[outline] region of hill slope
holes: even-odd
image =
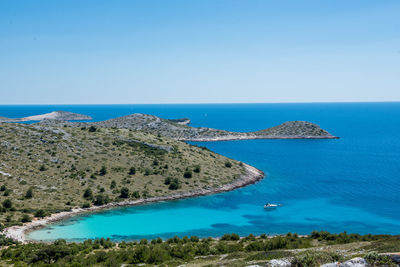
[[[219,187],[230,183],[242,175],[246,169],[240,163],[207,150],[168,138],[141,131],[133,131],[128,129],[60,127],[3,123],[0,127],[0,200],[1,206],[0,223],[11,225],[21,221],[24,214],[32,217],[40,208],[48,214],[85,205],[98,205],[114,202],[171,195],[179,193]]]

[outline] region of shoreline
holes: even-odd
[[[40,241],[30,240],[25,237],[30,232],[44,227],[50,224],[75,216],[85,213],[89,213],[117,207],[132,206],[142,205],[143,204],[177,200],[187,198],[202,196],[231,191],[240,188],[256,183],[265,177],[264,172],[254,167],[244,163],[242,163],[245,171],[239,178],[229,183],[216,188],[205,189],[201,189],[194,191],[165,196],[148,198],[149,199],[142,199],[110,203],[100,206],[93,206],[89,208],[76,208],[71,210],[53,214],[49,216],[39,219],[33,219],[33,221],[20,226],[12,226],[4,229],[3,234],[7,237],[19,242],[25,243],[36,242],[42,242]]]
[[[223,136],[208,138],[199,138],[183,139],[185,138],[179,139],[175,139],[179,141],[200,142],[210,142],[223,141],[254,140],[260,139],[269,140],[295,139],[307,139],[305,140],[314,139],[318,140],[321,139],[340,139],[340,137],[329,135],[331,136],[258,136],[254,135],[254,136],[249,135],[251,136],[242,135],[244,136],[232,135],[225,135],[227,136]]]

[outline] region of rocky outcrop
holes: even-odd
[[[156,116],[136,113],[122,117],[98,122],[76,123],[78,122],[65,122],[53,120],[45,120],[40,123],[55,126],[60,126],[64,124],[76,127],[86,127],[95,126],[101,128],[122,128],[140,131],[150,132],[150,133],[168,137],[178,140],[189,141],[223,141],[234,140],[257,139],[328,139],[337,138],[314,123],[302,121],[294,121],[286,122],[280,125],[262,130],[253,132],[235,132],[203,127],[192,127],[187,125],[183,125],[173,121],[160,118]]]
[[[342,263],[337,263],[339,262],[325,264],[320,267],[366,267],[370,266],[367,261],[363,258],[358,257],[350,260],[346,261]]]
[[[38,115],[31,116],[20,118],[10,118],[0,117],[0,122],[18,122],[37,121],[41,121],[46,119],[57,120],[62,120],[66,121],[73,120],[89,120],[93,119],[91,117],[86,115],[69,112],[63,111],[54,111],[54,112]]]

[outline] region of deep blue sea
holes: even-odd
[[[268,233],[277,234],[292,232],[307,234],[314,230],[326,230],[335,233],[345,231],[355,233],[400,234],[400,103],[315,103],[311,104],[214,104],[168,105],[94,105],[42,106],[0,106],[0,116],[19,117],[61,110],[86,114],[98,121],[138,112],[156,115],[165,118],[190,117],[193,126],[203,126],[235,131],[252,131],[274,126],[289,120],[306,120],[316,123],[341,139],[335,140],[253,140],[197,143],[226,156],[248,163],[264,171],[267,177],[259,183],[230,192],[204,197],[132,207],[115,209],[73,218],[31,233],[29,238],[45,240],[62,238],[70,240],[105,237],[117,240],[194,235],[203,237],[220,236],[225,233],[235,232],[241,235]],[[265,211],[262,206],[267,202],[281,203],[283,206],[273,211]]]

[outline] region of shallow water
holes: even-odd
[[[335,232],[380,233],[399,234],[400,223],[400,103],[350,103],[344,104],[332,103],[322,104],[243,104],[221,105],[136,105],[60,106],[0,106],[0,116],[19,117],[59,110],[71,111],[90,115],[97,121],[137,112],[153,114],[166,118],[190,117],[193,126],[205,126],[229,130],[244,131],[257,130],[276,125],[289,120],[306,120],[314,122],[341,138],[337,140],[255,140],[199,143],[218,153],[246,162],[264,171],[268,176],[259,183],[231,192],[205,197],[153,204],[138,207],[120,208],[89,215],[75,217],[28,234],[30,238],[40,240],[51,240],[59,238],[74,240],[102,237],[109,237],[116,240],[192,235],[203,236],[219,236],[228,232],[235,232],[242,235],[266,233],[271,234],[294,232],[305,234],[317,229]],[[272,211],[263,210],[264,202],[282,203],[282,207]]]

